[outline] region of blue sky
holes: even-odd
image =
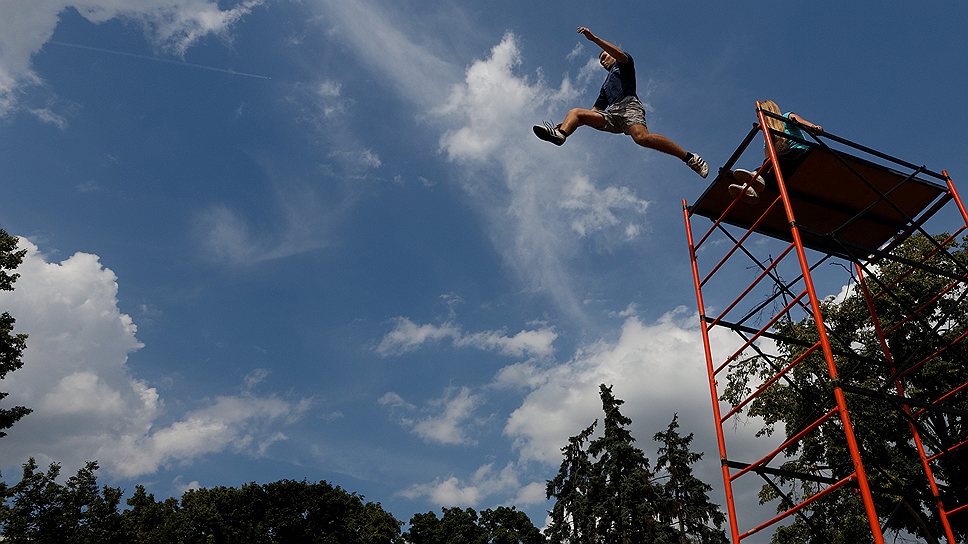
[[[603,2],[595,13],[584,3],[290,0],[103,0],[35,2],[0,0],[5,15],[0,24],[0,225],[30,249],[16,291],[0,298],[29,338],[25,367],[3,381],[13,400],[35,408],[0,444],[3,477],[9,482],[28,455],[75,469],[88,458],[100,460],[103,482],[127,488],[143,482],[158,496],[178,495],[188,487],[322,478],[379,501],[399,518],[453,504],[485,508],[513,503],[544,524],[544,481],[554,476],[564,441],[599,416],[598,383],[614,384],[641,446],[654,457],[653,435],[676,414],[707,456],[699,470],[722,496],[680,202],[699,197],[706,184],[677,160],[637,146],[627,138],[582,129],[560,149],[535,139],[529,126],[593,103],[603,76],[594,46],[574,32],[580,24],[633,53],[651,129],[704,156],[715,173],[754,122],[753,101],[769,98],[836,133],[951,175],[956,183],[968,176],[964,150],[967,8],[960,1],[910,4],[692,3]]]

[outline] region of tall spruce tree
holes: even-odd
[[[547,484],[547,496],[556,498],[546,535],[551,543],[584,544],[596,543],[621,544],[674,544],[678,542],[678,533],[666,520],[662,510],[669,501],[663,495],[663,488],[655,484],[648,457],[634,445],[635,440],[627,428],[632,422],[619,409],[624,402],[613,395],[611,387],[600,385],[600,392],[604,412],[602,436],[590,440],[598,421],[572,438],[562,450],[564,457],[557,476]]]
[[[667,429],[654,435],[654,439],[660,444],[656,466],[657,475],[665,477],[665,482],[662,486],[663,495],[668,502],[668,507],[663,509],[663,518],[677,530],[679,544],[725,544],[728,540],[722,528],[726,518],[717,504],[711,503],[707,494],[713,487],[692,475],[692,466],[703,458],[703,454],[692,452],[690,446],[693,439],[692,433],[684,437],[679,434],[678,414],[675,414]]]
[[[601,384],[600,391],[604,414],[602,435],[589,443],[589,454],[597,458],[595,471],[601,484],[598,505],[601,531],[604,541],[625,544],[645,542],[673,542],[671,529],[660,521],[662,500],[660,496],[661,491],[654,482],[649,460],[641,449],[634,445],[635,441],[627,427],[632,421],[621,413],[620,406],[625,402],[612,395],[612,388]]]
[[[550,513],[550,522],[545,534],[551,543],[574,544],[600,542],[596,510],[599,482],[586,448],[586,444],[597,424],[597,420],[579,434],[570,438],[567,445],[561,448],[563,459],[556,477],[547,483],[546,494],[548,499],[555,497],[556,501]]]
[[[26,346],[27,334],[14,333],[15,318],[5,311],[0,314],[0,381],[8,374],[22,367],[22,353]],[[26,250],[16,251],[18,239],[0,228],[0,291],[11,291],[19,275],[13,272],[22,262]],[[0,408],[0,437],[6,436],[5,429],[9,429],[20,419],[32,411],[24,406],[16,406],[11,408]],[[0,392],[0,402],[9,395],[5,392]]]

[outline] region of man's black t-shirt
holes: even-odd
[[[624,63],[615,62],[610,70],[602,86],[599,96],[594,105],[595,109],[603,110],[627,96],[636,95],[636,83],[634,62],[631,55],[626,53],[628,60]]]

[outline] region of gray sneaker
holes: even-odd
[[[557,126],[552,125],[551,123],[546,122],[541,125],[534,125],[533,130],[536,136],[541,139],[552,143],[556,145],[560,146],[565,142],[566,137]]]
[[[708,174],[708,166],[706,162],[697,154],[693,153],[691,157],[686,164],[703,178],[706,178]]]
[[[765,190],[765,180],[757,174],[754,179],[753,172],[742,169],[735,169],[732,173],[733,179],[740,185],[748,185],[755,190],[755,192],[760,193]]]
[[[741,200],[745,203],[753,203],[758,202],[759,196],[753,188],[747,184],[732,184],[728,186],[729,193],[734,199],[738,194],[742,194]]]

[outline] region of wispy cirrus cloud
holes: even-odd
[[[234,265],[245,265],[283,258],[327,247],[331,244],[331,230],[351,204],[349,200],[327,203],[317,188],[294,180],[279,181],[272,187],[271,198],[263,208],[243,211],[224,203],[212,204],[196,213],[192,227],[196,240],[205,256],[212,261]],[[259,221],[264,215],[268,218]]]
[[[230,28],[265,0],[244,0],[231,7],[222,8],[217,0],[53,0],[41,2],[5,2],[3,6],[4,17],[0,19],[0,116],[6,115],[16,107],[23,88],[42,84],[42,77],[33,69],[32,58],[52,37],[61,15],[66,9],[73,9],[92,23],[99,24],[115,19],[121,19],[141,24],[153,45],[161,50],[181,56],[201,38],[210,35],[227,36]],[[49,110],[33,108],[33,113],[43,121],[60,126],[64,118]]]
[[[461,65],[441,55],[439,44],[423,41],[430,32],[422,31],[420,19],[396,17],[389,7],[366,1],[349,3],[332,0],[317,0],[322,25],[347,42],[361,64],[397,90],[400,97],[416,105],[417,117],[440,131],[439,149],[452,164],[468,198],[486,220],[488,234],[508,267],[529,290],[544,293],[572,317],[585,320],[581,282],[572,264],[589,239],[598,237],[597,246],[626,242],[643,232],[647,202],[619,179],[611,178],[603,188],[601,179],[611,174],[607,165],[588,163],[589,148],[580,140],[567,143],[567,153],[535,139],[529,124],[548,118],[559,118],[581,98],[569,77],[551,85],[542,77],[520,73],[523,55],[515,35],[507,32],[483,57]],[[577,59],[583,50],[578,48],[570,56]]]
[[[314,0],[319,10],[321,23],[336,39],[352,44],[352,52],[379,74],[382,82],[412,102],[423,108],[432,107],[445,97],[449,85],[460,77],[460,68],[443,59],[437,53],[442,50],[440,44],[433,41],[435,33],[420,28],[420,21],[395,12],[396,4],[383,5],[372,2],[347,2],[340,0]]]
[[[531,330],[523,330],[511,335],[501,331],[464,332],[460,326],[448,321],[441,324],[418,324],[405,317],[396,317],[393,329],[385,335],[375,349],[377,353],[383,356],[397,355],[415,350],[426,344],[449,340],[456,348],[474,348],[486,351],[495,351],[503,355],[514,357],[532,356],[537,357],[545,357],[553,354],[553,344],[558,335],[553,328],[547,327]]]

